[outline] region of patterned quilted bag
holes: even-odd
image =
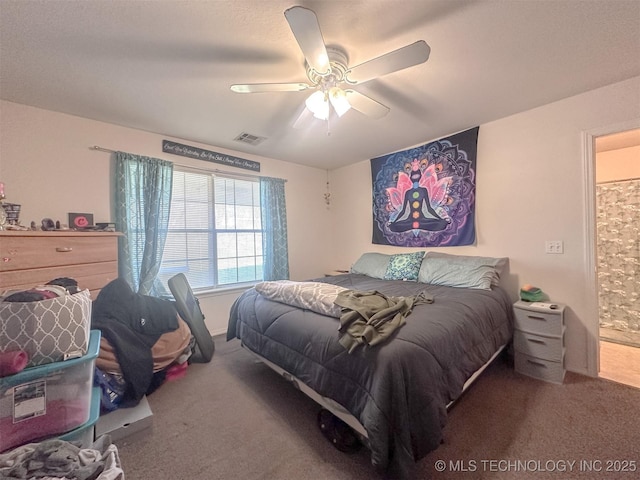
[[[0,302],[0,353],[24,351],[29,357],[28,367],[37,366],[83,356],[86,354],[88,345],[92,303],[88,289],[77,293],[33,302]]]

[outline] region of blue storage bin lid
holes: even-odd
[[[67,369],[72,367],[81,365],[97,358],[100,348],[101,331],[97,330],[91,330],[89,343],[86,354],[81,357],[75,358],[60,362],[54,362],[49,364],[28,368],[16,374],[0,378],[0,391],[3,391],[10,387],[41,378]],[[91,372],[94,372],[92,367]]]

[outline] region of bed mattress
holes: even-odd
[[[466,381],[512,338],[513,320],[512,304],[508,295],[500,286],[487,290],[437,286],[407,281],[381,280],[358,274],[345,274],[316,280],[359,291],[377,291],[394,296],[411,296],[425,292],[433,297],[433,303],[416,305],[403,326],[396,330],[388,340],[374,347],[360,347],[349,353],[339,342],[339,319],[271,300],[261,295],[253,288],[243,293],[232,306],[226,339],[240,338],[245,347],[289,373],[321,396],[337,403],[357,419],[366,431],[373,465],[380,470],[406,471],[410,465],[438,447],[446,420],[448,404],[458,398]]]

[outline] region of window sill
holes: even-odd
[[[227,286],[223,287],[199,289],[194,291],[194,295],[199,298],[202,297],[210,297],[215,296],[226,295],[245,291],[251,288],[261,282],[253,282],[240,285]]]

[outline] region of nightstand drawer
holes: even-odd
[[[515,328],[519,330],[543,335],[556,336],[563,336],[563,320],[560,314],[532,311],[519,308],[515,308]]]
[[[564,378],[565,372],[563,362],[554,362],[533,357],[517,352],[516,352],[514,362],[515,360],[515,370],[519,373],[546,381],[556,383],[562,383]]]
[[[514,346],[515,350],[530,356],[557,362],[562,362],[564,355],[564,350],[562,337],[547,337],[514,330]]]

